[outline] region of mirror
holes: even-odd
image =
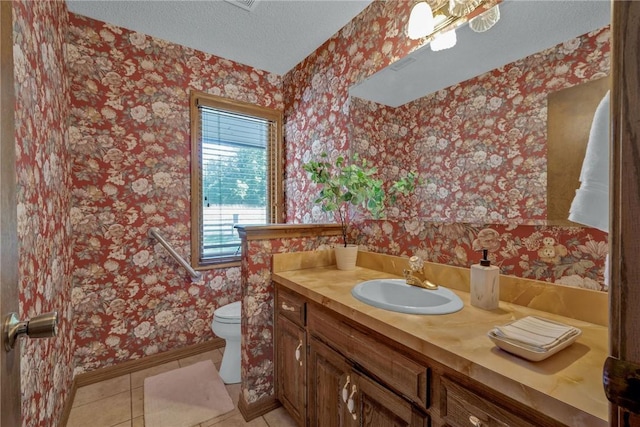
[[[435,52],[424,46],[351,88],[350,117],[353,149],[366,159],[372,159],[391,181],[402,171],[417,170],[425,182],[413,199],[399,210],[413,217],[435,222],[502,224],[550,224],[547,218],[547,100],[550,93],[606,76],[609,71],[609,40],[610,4],[606,1],[574,1],[544,2],[511,0],[500,4],[502,19],[486,33],[474,33],[468,27],[458,28],[458,44],[450,50]]]

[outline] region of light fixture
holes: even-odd
[[[499,5],[495,5],[495,6],[475,17],[469,21],[469,26],[473,31],[478,32],[483,32],[489,29],[499,21],[500,17]]]
[[[408,25],[408,37],[412,39],[419,39],[431,34],[434,30],[434,19],[432,10],[427,2],[422,1],[418,3],[412,8]]]
[[[498,6],[503,0],[423,0],[416,3],[413,7],[410,14],[407,31],[408,38],[415,39],[427,38],[433,51],[447,49],[455,46],[457,39],[455,29],[468,22],[471,29],[476,32],[483,32],[491,28],[500,18],[500,12]]]
[[[464,17],[478,7],[482,2],[482,0],[449,0],[449,13],[454,16],[460,17]]]
[[[438,51],[448,49],[454,47],[457,41],[457,38],[455,28],[448,31],[440,34],[439,34],[434,37],[430,43],[431,51]]]

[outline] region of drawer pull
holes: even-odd
[[[299,344],[296,348],[295,353],[295,357],[296,361],[298,361],[300,366],[302,366],[301,355],[301,348],[303,344],[301,339],[299,343]]]
[[[281,307],[282,309],[286,311],[295,312],[297,308],[287,305],[286,302],[282,302]]]
[[[470,423],[475,427],[482,427],[483,425],[480,419],[473,415],[470,415],[469,418]]]
[[[349,393],[348,390],[350,383],[350,377],[351,376],[347,375],[346,382],[342,390],[342,396],[343,402],[347,402],[349,396],[348,393]]]
[[[353,398],[356,392],[357,392],[357,388],[355,384],[352,387],[352,391],[348,399],[347,406],[348,409],[354,420],[358,419],[356,413],[355,408],[355,402]]]

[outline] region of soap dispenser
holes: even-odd
[[[470,280],[470,301],[471,305],[487,310],[497,309],[499,305],[499,275],[500,271],[498,267],[492,266],[490,261],[487,256],[488,254],[488,249],[483,249],[483,257],[478,264],[471,265]]]

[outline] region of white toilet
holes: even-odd
[[[219,374],[223,381],[227,384],[239,383],[241,380],[241,353],[240,349],[241,333],[241,302],[237,301],[226,305],[219,308],[214,311],[214,317],[211,326],[215,335],[226,340],[226,344]]]

